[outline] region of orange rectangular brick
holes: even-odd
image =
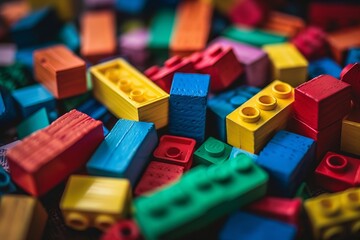
[[[269,17],[262,27],[265,30],[269,31],[289,37],[293,37],[303,29],[304,29],[305,25],[304,21],[301,18],[291,15],[275,11],[270,12],[270,13]]]

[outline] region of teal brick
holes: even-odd
[[[231,146],[227,144],[212,137],[210,137],[195,151],[194,156],[194,160],[196,165],[202,164],[207,165],[218,164],[222,163],[228,159],[230,155],[232,148]]]
[[[46,108],[42,108],[24,120],[18,125],[17,130],[18,136],[20,139],[24,138],[32,133],[36,131],[44,128],[48,126],[49,124],[49,120]]]

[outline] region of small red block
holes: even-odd
[[[350,64],[348,65],[342,70],[341,75],[341,81],[345,82],[351,85],[352,89],[352,94],[354,103],[356,107],[360,107],[360,63],[356,63],[354,64]]]
[[[139,240],[143,239],[141,235],[138,227],[135,221],[131,220],[121,220],[121,221],[117,223],[114,225],[102,235],[101,240]]]
[[[259,25],[265,21],[269,13],[269,11],[267,7],[259,0],[240,0],[242,1],[237,1],[237,4],[231,8],[230,12],[228,13],[229,17],[233,23],[244,25],[251,27],[259,26]]]

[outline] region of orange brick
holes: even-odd
[[[265,30],[269,31],[289,37],[293,37],[302,30],[304,29],[305,25],[304,21],[300,18],[295,16],[279,12],[273,11],[271,11],[269,17],[265,23],[262,27]]]
[[[10,2],[1,4],[0,11],[0,18],[2,18],[5,20],[6,24],[10,26],[11,25],[15,23],[19,20],[27,15],[30,11],[30,7],[28,3],[24,1],[16,1],[14,2]]]

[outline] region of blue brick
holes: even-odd
[[[273,239],[290,240],[295,239],[296,235],[296,228],[293,226],[285,223],[270,219],[262,217],[257,215],[239,211],[231,215],[221,230],[219,236],[219,240],[242,240],[246,239],[253,240]]]
[[[16,187],[13,182],[12,182],[9,174],[0,166],[0,196],[2,196],[4,194],[11,193],[16,191]]]
[[[117,10],[131,14],[139,14],[145,7],[147,0],[130,0],[132,1],[124,0],[116,0],[116,5],[115,5]]]
[[[222,93],[215,96],[208,101],[208,107],[213,115],[215,119],[215,123],[217,131],[217,136],[221,141],[226,141],[226,116],[232,112],[237,108],[248,100],[261,90],[261,89],[255,87],[247,86],[242,86]]]
[[[270,174],[270,180],[269,189],[275,194],[286,196],[291,196],[296,190],[305,177],[309,168],[315,160],[315,141],[309,138],[293,133],[285,131],[279,131],[269,142],[260,153],[256,161],[256,163],[265,169]]]
[[[233,147],[231,152],[230,153],[229,159],[232,159],[238,156],[243,154],[244,155],[248,156],[250,158],[254,161],[256,161],[258,157],[258,155],[245,151],[245,150],[234,147]]]
[[[77,51],[79,49],[80,45],[80,38],[78,32],[74,23],[66,23],[62,28],[59,33],[59,40],[64,44],[70,49],[73,51]]]
[[[330,75],[338,79],[340,78],[341,68],[333,59],[329,58],[323,58],[321,59],[316,60],[310,62],[308,68],[309,78],[311,79],[316,77],[322,74],[325,74]]]
[[[101,120],[101,119],[104,115],[108,113],[107,109],[100,103],[94,99],[92,98],[90,98],[79,106],[75,108],[77,109],[77,110],[82,112],[97,120]]]
[[[19,114],[17,110],[15,102],[11,94],[7,91],[1,91],[1,88],[0,91],[0,101],[2,102],[3,106],[2,111],[4,112],[0,113],[0,129],[1,129],[9,124],[17,118]]]
[[[106,137],[88,162],[87,166],[88,174],[94,175],[123,178],[124,177],[129,179],[133,187],[134,187],[144,168],[148,163],[151,155],[157,144],[158,139],[154,124],[152,123],[140,122],[122,119],[120,118],[111,131]]]
[[[350,50],[349,48],[348,54],[346,60],[346,65],[349,64],[359,63],[360,61],[360,48],[351,48]]]
[[[4,114],[6,109],[5,108],[4,102],[0,91],[0,118],[1,118],[3,114]]]
[[[15,90],[11,93],[13,97],[19,106],[23,117],[27,117],[41,108],[45,107],[48,112],[52,111],[56,108],[56,104],[55,99],[49,91],[44,87],[40,84],[36,84],[27,87]]]

